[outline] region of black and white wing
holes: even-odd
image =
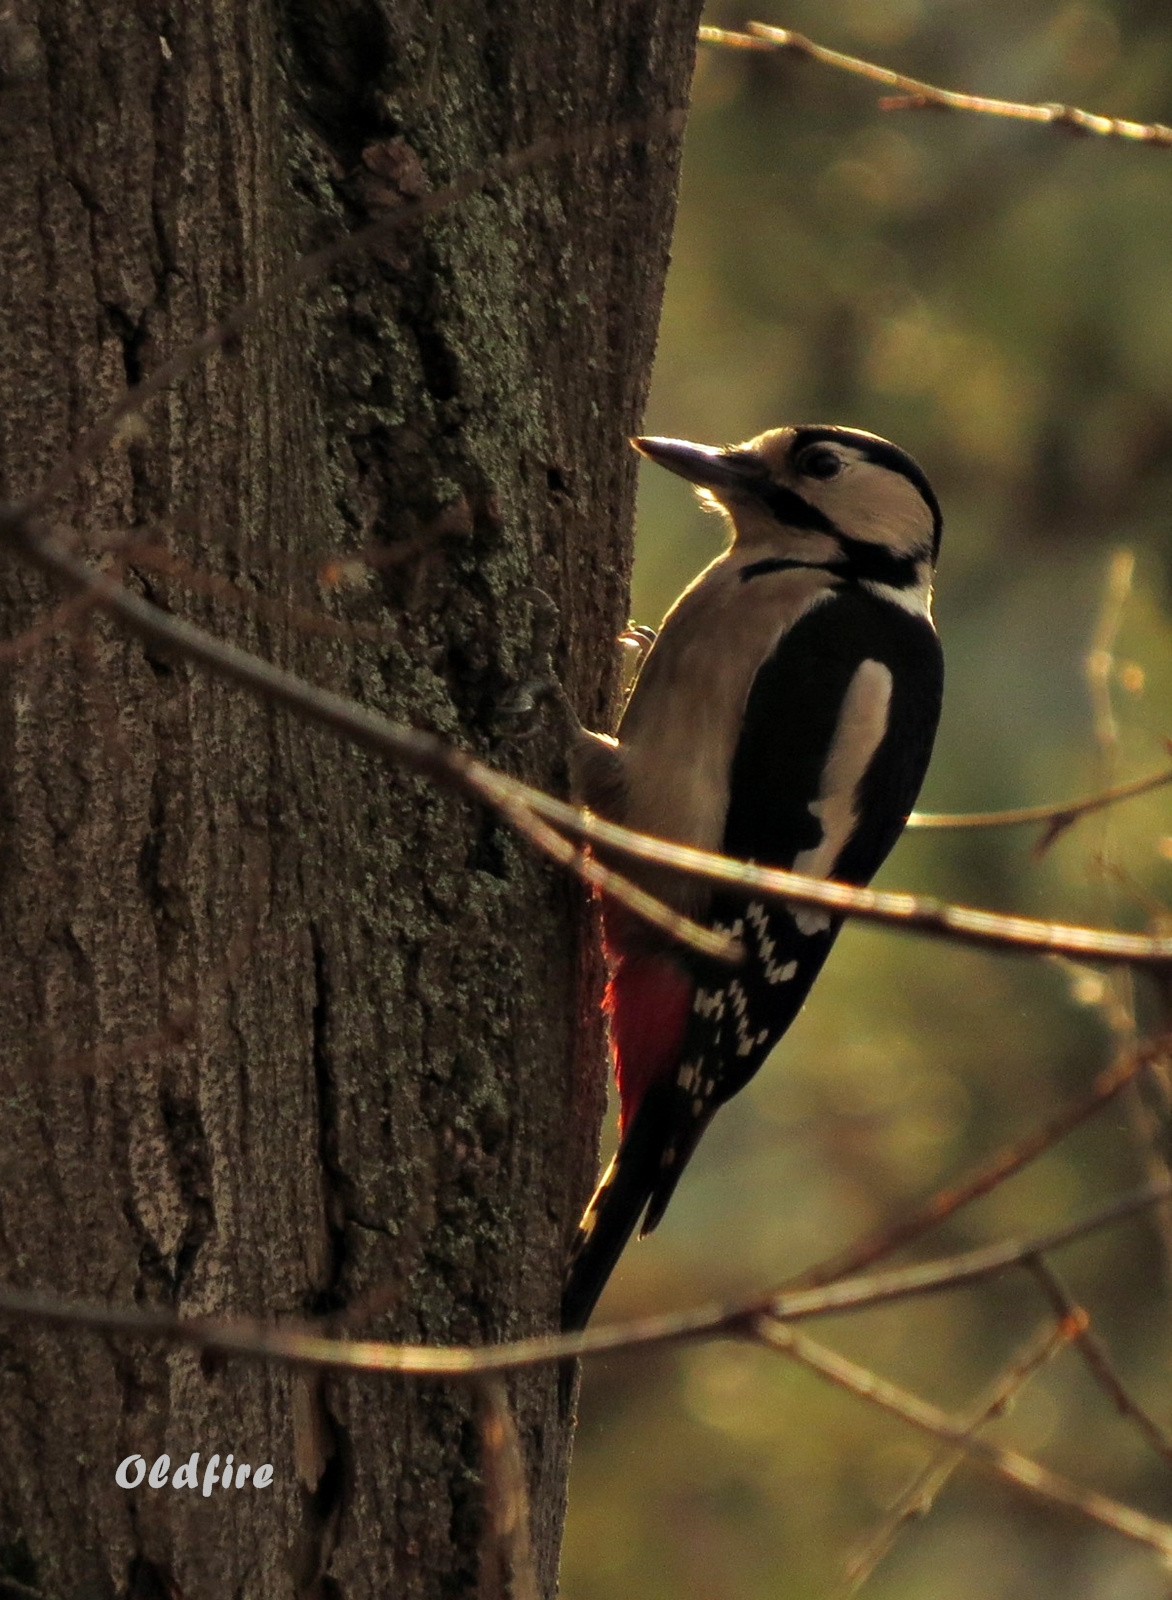
[[[732,770],[723,849],[730,856],[860,885],[868,882],[893,847],[916,800],[929,759],[941,705],[943,666],[939,642],[928,616],[851,584],[808,610],[787,632],[753,679]],[[659,1222],[681,1173],[715,1110],[750,1080],[799,1011],[836,938],[843,919],[826,912],[716,893],[707,920],[744,940],[751,956],[739,970],[695,960],[696,987],[690,1024],[667,1114],[669,1132],[641,1231],[645,1235]],[[647,1107],[663,1128],[665,1106]]]

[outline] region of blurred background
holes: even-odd
[[[700,48],[674,257],[647,431],[725,444],[785,422],[842,422],[879,432],[910,450],[927,470],[946,511],[937,611],[948,667],[944,719],[921,807],[966,812],[1069,798],[1167,766],[1172,678],[1172,151],[972,116],[878,110],[876,86],[806,61]],[[846,930],[801,1019],[757,1079],[714,1123],[657,1234],[629,1250],[598,1313],[602,1322],[773,1286],[943,1186],[1080,1095],[1126,1035],[1132,999],[1150,1023],[1150,997],[1092,973],[854,927]],[[768,1353],[726,1344],[590,1363],[585,1370],[563,1577],[566,1600],[790,1600],[841,1593],[845,1564],[934,1447],[907,1429]],[[753,16],[945,86],[1019,100],[1060,101],[1127,118],[1172,122],[1172,13],[1166,3],[1056,3],[1044,0],[720,0],[704,20],[735,29]],[[862,1591],[876,1600],[1153,1600],[1172,1591],[1155,1555],[1076,1519],[1058,1516],[963,1467],[928,1518],[907,1528]],[[907,833],[878,882],[1033,915],[1146,929],[1172,901],[1172,789],[1083,822],[1034,861],[1038,830]],[[947,1408],[969,1407],[1047,1315],[1038,1289],[1023,1275],[806,1330]],[[1143,1181],[1152,1169],[1141,1098],[1113,1107],[911,1252],[917,1259],[1050,1228]],[[1029,1384],[990,1435],[1160,1517],[1172,1516],[1172,1477],[1067,1350]],[[1102,1233],[1055,1258],[1140,1401],[1172,1427],[1172,1324],[1167,1249],[1153,1217]],[[632,617],[654,624],[685,582],[719,550],[721,530],[678,479],[645,467]],[[1098,646],[1098,690],[1086,665]]]

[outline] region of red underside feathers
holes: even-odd
[[[620,1094],[620,1136],[625,1132],[649,1087],[673,1073],[679,1061],[693,998],[693,980],[674,962],[659,956],[621,957],[612,974],[603,1000],[610,1020],[616,1079]]]

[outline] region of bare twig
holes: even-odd
[[[1119,727],[1110,686],[1116,670],[1116,643],[1133,586],[1136,562],[1133,551],[1122,549],[1114,551],[1108,560],[1106,579],[1084,666],[1092,713],[1093,738],[1097,754],[1098,782],[1105,786],[1113,784],[1117,774]],[[1102,1007],[1109,1026],[1122,1046],[1135,1042],[1136,1034],[1134,983],[1126,972],[1107,975],[1105,985],[1111,1003]],[[1099,841],[1094,863],[1105,887],[1107,916],[1118,914],[1120,877],[1114,849],[1114,817],[1105,813],[1099,820]],[[1138,1103],[1133,1085],[1128,1097],[1133,1121]]]
[[[926,1515],[954,1471],[966,1459],[963,1447],[950,1445],[922,1468],[900,1494],[878,1526],[849,1559],[844,1576],[848,1594],[857,1593],[889,1551],[903,1528],[910,1522]],[[1064,1316],[1056,1323],[1042,1328],[999,1375],[962,1425],[970,1436],[991,1421],[1003,1415],[1025,1384],[1078,1334],[1075,1322]]]
[[[1091,1374],[1121,1414],[1133,1423],[1148,1444],[1167,1466],[1172,1470],[1172,1441],[1166,1432],[1139,1404],[1130,1393],[1117,1373],[1106,1345],[1091,1328],[1089,1316],[1073,1299],[1050,1264],[1040,1257],[1029,1264],[1058,1315],[1078,1324],[1074,1340]]]
[[[752,1333],[761,1344],[780,1352],[839,1387],[896,1416],[930,1436],[957,1447],[980,1466],[1052,1506],[1073,1511],[1172,1559],[1172,1527],[1059,1475],[1016,1452],[1000,1447],[974,1434],[966,1423],[783,1325],[762,1316]]]
[[[95,607],[96,602],[89,594],[77,593],[54,605],[48,612],[12,638],[0,642],[0,668],[22,657],[38,647],[48,638],[74,631]]]
[[[435,1348],[327,1338],[310,1329],[241,1320],[180,1319],[167,1312],[109,1308],[13,1289],[0,1291],[0,1314],[66,1328],[82,1328],[184,1344],[208,1351],[318,1369],[447,1378],[483,1386],[486,1376],[569,1358],[701,1338],[747,1337],[782,1351],[844,1387],[970,1455],[982,1465],[1051,1504],[1071,1509],[1172,1556],[1172,1529],[1060,1477],[1028,1459],[971,1437],[970,1429],[928,1404],[800,1337],[788,1324],[801,1317],[863,1308],[971,1282],[1034,1261],[1039,1255],[1150,1206],[1172,1192],[1172,1182],[1116,1201],[1078,1223],[1021,1244],[1009,1244],[876,1278],[870,1282],[773,1297],[747,1305],[711,1308],[580,1333],[528,1339],[489,1348]],[[495,1419],[486,1430],[487,1475],[498,1474],[495,1525],[499,1535],[508,1525],[514,1584],[525,1567],[525,1539],[507,1433],[490,1398]]]
[[[1172,1194],[1172,1178],[1112,1201],[1079,1221],[1023,1241],[1012,1241],[862,1279],[720,1304],[572,1333],[538,1336],[489,1347],[435,1347],[326,1337],[313,1327],[294,1324],[275,1325],[256,1319],[181,1319],[168,1312],[101,1306],[18,1289],[0,1289],[0,1315],[63,1327],[82,1328],[182,1344],[227,1355],[294,1364],[325,1370],[354,1371],[478,1382],[487,1374],[515,1371],[571,1359],[710,1338],[741,1337],[763,1317],[791,1322],[861,1310],[972,1284],[1026,1265],[1037,1257],[1146,1211]]]
[[[908,820],[907,828],[943,830],[999,828],[1044,823],[1046,827],[1033,850],[1036,857],[1044,853],[1055,840],[1081,818],[1172,784],[1172,767],[1159,773],[1111,787],[1084,799],[1055,805],[1042,805],[979,813],[937,813],[913,812]]]
[[[788,1322],[841,1311],[851,1311],[964,1286],[995,1276],[1013,1267],[1030,1264],[1034,1258],[1064,1246],[1100,1228],[1161,1204],[1172,1192],[1172,1177],[1166,1177],[1103,1207],[1092,1216],[1024,1241],[1009,1241],[934,1261],[864,1277],[854,1277],[807,1289],[788,1289],[756,1301],[756,1309]]]
[[[1103,593],[1085,662],[1085,674],[1091,704],[1094,740],[1098,755],[1099,782],[1113,783],[1118,766],[1120,730],[1111,687],[1117,672],[1117,643],[1134,585],[1136,559],[1133,551],[1124,548],[1113,551],[1109,559]],[[1129,1088],[1123,1100],[1132,1134],[1150,1178],[1169,1170],[1168,1126],[1172,1103],[1166,1061],[1155,1060]],[[1123,969],[1104,975],[1104,1003],[1100,1006],[1118,1040],[1126,1044],[1137,1038],[1135,976]],[[1097,853],[1093,859],[1104,886],[1104,905],[1109,918],[1117,915],[1121,887],[1127,881],[1118,857],[1115,818],[1106,812],[1100,819]],[[1164,1206],[1156,1216],[1166,1280],[1172,1281],[1172,1210]],[[1161,994],[1160,1003],[1167,1013],[1169,1006],[1168,994]]]
[[[86,594],[136,634],[370,750],[406,764],[436,782],[487,803],[581,876],[678,940],[718,959],[737,959],[737,942],[689,921],[563,841],[560,846],[532,820],[535,813],[572,838],[607,846],[608,853],[672,868],[680,873],[775,901],[824,907],[843,915],[988,948],[1066,955],[1106,964],[1144,966],[1165,975],[1172,967],[1172,938],[1159,938],[1053,923],[951,905],[930,898],[858,888],[740,862],[637,834],[558,801],[491,769],[433,735],[392,722],[343,697],[317,687],[162,610],[87,564],[19,507],[0,505],[0,540],[41,568]]]
[[[1038,920],[954,905],[926,896],[866,889],[739,861],[639,834],[531,790],[525,790],[522,802],[572,836],[605,847],[609,854],[662,866],[689,877],[734,889],[750,898],[826,908],[844,916],[982,948],[1072,957],[1098,964],[1142,967],[1161,977],[1172,971],[1172,938],[1131,934]]]
[[[1172,128],[1159,124],[1147,124],[1110,117],[1059,104],[1018,103],[947,90],[859,58],[817,44],[799,32],[750,21],[747,34],[715,27],[702,27],[699,31],[700,42],[741,50],[792,53],[899,91],[880,100],[881,110],[935,109],[983,114],[1059,127],[1078,134],[1118,138],[1162,146],[1172,145]]]
[[[129,565],[173,580],[189,591],[215,600],[232,608],[247,611],[264,619],[285,624],[305,635],[387,644],[399,637],[394,629],[380,624],[334,618],[319,610],[292,602],[286,598],[250,592],[223,575],[204,571],[161,545],[125,541],[117,546],[119,566]]]
[[[741,958],[742,948],[738,941],[685,917],[586,853],[541,819],[528,804],[503,792],[497,799],[490,802],[534,847],[575,874],[598,891],[621,903],[649,923],[659,927],[673,939],[717,960],[734,962]]]
[[[590,859],[536,817],[530,801],[540,793],[494,771],[431,734],[391,722],[348,699],[315,686],[160,609],[79,558],[17,509],[0,506],[0,542],[12,543],[40,566],[84,593],[139,635],[271,701],[293,710],[309,720],[334,729],[354,743],[399,760],[437,782],[488,803],[557,860],[577,870],[582,877],[676,939],[718,960],[735,955],[735,941],[682,917],[649,894]],[[564,808],[571,818],[577,815],[573,807]]]
[[[1135,557],[1133,551],[1122,549],[1115,551],[1110,560],[1104,593],[1086,662],[1086,672],[1092,703],[1095,741],[1103,764],[1103,775],[1109,782],[1117,753],[1118,729],[1110,691],[1111,680],[1115,667],[1115,645],[1127,603],[1131,595],[1135,569]]]
[[[1099,1074],[1085,1096],[1070,1103],[1031,1134],[1008,1147],[956,1185],[940,1191],[907,1216],[881,1228],[833,1256],[801,1272],[781,1287],[785,1290],[820,1286],[852,1275],[919,1238],[953,1214],[982,1197],[1046,1152],[1116,1098],[1154,1058],[1167,1054],[1169,1041],[1161,1039],[1139,1048],[1120,1053],[1116,1060]]]

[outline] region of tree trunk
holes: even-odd
[[[435,1343],[495,1341],[552,1327],[566,1244],[592,1176],[603,1083],[596,966],[578,892],[487,815],[91,620],[80,625],[36,577],[0,563],[0,629],[19,643],[0,664],[0,1279],[79,1297],[205,1314],[330,1315],[347,1330]],[[557,735],[521,742],[500,707],[541,665],[552,615],[555,665],[587,722],[606,717],[625,602],[634,469],[624,438],[639,424],[675,203],[676,140],[666,132],[558,155],[337,266],[311,296],[284,295],[228,349],[167,393],[57,500],[55,519],[108,562],[157,602],[388,714],[440,733],[547,787],[565,781]],[[636,0],[534,6],[518,0],[180,0],[170,6],[19,0],[0,19],[0,494],[27,495],[119,394],[306,251],[531,140],[665,113],[684,102],[698,5]],[[48,1597],[424,1597],[474,1590],[482,1512],[473,1396],[449,1385],[334,1379],[8,1323],[0,1327],[0,1576]],[[547,1372],[511,1388],[528,1462],[541,1584],[553,1591],[569,1444]],[[200,1490],[117,1486],[118,1462],[170,1454],[172,1472],[198,1450]],[[273,1466],[272,1487],[200,1491],[210,1455]]]

